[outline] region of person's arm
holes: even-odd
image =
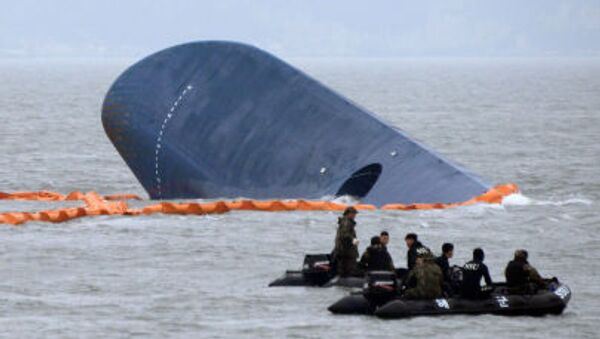
[[[385,251],[387,264],[389,270],[393,272],[395,272],[395,268],[393,262],[393,260],[389,252]]]
[[[442,291],[444,291],[444,286],[445,278],[443,272],[441,272],[441,268],[439,273],[443,273],[439,275],[439,280],[438,278],[439,282],[438,283]]]
[[[359,264],[359,266],[365,269],[368,268],[368,261],[369,259],[368,248],[363,254],[360,259]]]
[[[441,270],[445,281],[449,281],[450,279],[450,272],[449,263],[446,258],[445,261],[443,257],[439,257],[437,261],[436,261]]]
[[[416,285],[417,284],[416,279],[416,275],[415,270],[410,270],[408,274],[405,278],[403,283],[406,288],[414,288]]]
[[[409,249],[407,253],[407,268],[410,270],[414,269],[416,258],[414,254],[412,249]]]
[[[488,267],[485,265],[482,266],[483,270],[483,273],[484,279],[486,283],[487,286],[492,285],[492,283],[493,283],[489,273]]]
[[[535,268],[529,265],[526,265],[525,267],[529,274],[529,280],[539,285],[545,285],[545,281],[544,280]]]

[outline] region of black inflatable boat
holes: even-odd
[[[302,286],[325,287],[335,286],[350,287],[363,287],[365,280],[364,276],[348,277],[338,277],[335,273],[335,268],[331,259],[331,255],[327,254],[307,254],[304,259],[302,270],[292,271],[286,271],[284,275],[270,283],[268,287],[285,286]]]
[[[488,314],[516,316],[521,315],[540,316],[550,314],[561,314],[566,307],[571,297],[571,291],[568,286],[556,281],[549,282],[547,289],[539,290],[535,293],[524,295],[509,294],[505,285],[501,283],[495,284],[485,298],[474,300],[455,297],[426,300],[411,300],[403,299],[398,293],[398,285],[394,275],[387,272],[371,272],[367,277],[367,282],[362,292],[349,294],[329,307],[329,311],[336,314],[362,314],[373,315],[383,318],[401,318],[426,315],[427,316],[461,314]]]

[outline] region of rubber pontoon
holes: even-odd
[[[417,316],[429,316],[463,314],[488,314],[512,316],[526,315],[533,316],[540,316],[550,314],[562,314],[571,298],[571,290],[567,285],[557,282],[551,282],[547,289],[539,290],[535,293],[526,295],[509,294],[504,283],[495,284],[487,297],[475,300],[456,297],[432,299],[428,300],[408,300],[398,296],[395,282],[388,279],[371,281],[369,277],[368,282],[363,291],[359,293],[353,293],[339,300],[328,308],[330,312],[337,314],[357,314],[374,315],[381,318],[403,318]]]
[[[326,287],[334,286],[351,287],[363,287],[365,280],[363,276],[349,277],[340,277],[336,276],[334,267],[331,259],[331,255],[327,254],[309,254],[305,256],[302,270],[288,270],[282,277],[270,282],[269,287],[288,286],[303,286]]]

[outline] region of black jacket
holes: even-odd
[[[486,285],[491,285],[492,281],[487,267],[482,261],[470,261],[463,266],[463,279],[461,287],[461,295],[464,297],[469,297],[473,298],[478,297],[481,293],[481,279],[484,278]]]
[[[527,261],[519,261],[511,260],[508,264],[505,270],[505,275],[508,288],[509,287],[515,287],[524,285],[529,282],[529,273],[526,269]]]
[[[442,255],[436,258],[435,260],[436,264],[440,267],[444,276],[444,281],[449,282],[450,280],[450,268],[448,258],[444,255],[442,253]]]
[[[373,246],[369,246],[363,254],[360,260],[361,267],[368,271],[394,271],[394,267],[392,259],[386,247],[382,245],[375,245]]]
[[[408,270],[412,270],[415,267],[418,250],[422,248],[427,248],[421,242],[417,241],[415,241],[412,246],[411,246],[407,252],[407,266]]]

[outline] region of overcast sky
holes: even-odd
[[[175,44],[197,40],[234,40],[249,43],[286,57],[346,57],[529,56],[600,56],[600,0],[504,0],[496,1],[474,0],[407,1],[393,0],[375,1],[330,0],[312,1],[282,0],[278,1],[222,0],[209,1],[161,0],[154,1],[146,0],[0,0],[0,57],[137,57]]]

